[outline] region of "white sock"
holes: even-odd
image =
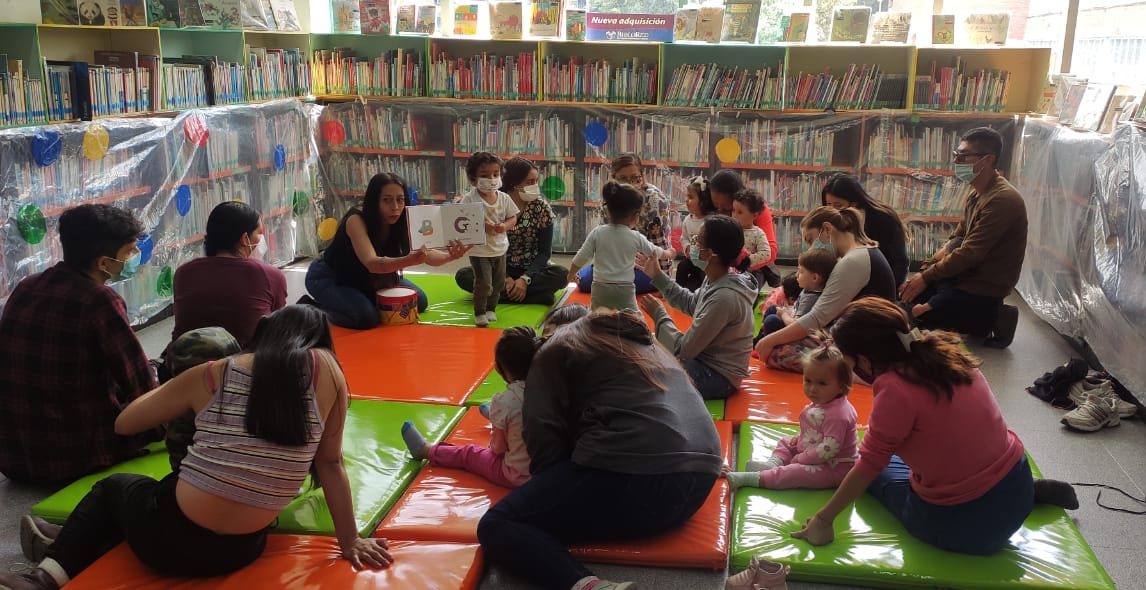
[[[783,461],[779,458],[775,456],[772,456],[763,461],[748,461],[746,464],[746,468],[751,471],[763,471],[780,467],[784,465]]]
[[[753,471],[748,472],[728,472],[725,476],[731,484],[733,488],[748,487],[760,487],[760,476],[759,472]]]
[[[37,566],[41,569],[48,573],[56,582],[61,588],[70,581],[70,578],[61,565],[55,560],[51,558],[46,558]]]

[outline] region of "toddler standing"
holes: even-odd
[[[474,274],[473,298],[475,323],[479,328],[497,320],[495,311],[505,282],[506,270],[506,254],[509,244],[506,232],[514,228],[519,210],[510,196],[500,190],[503,165],[501,159],[495,154],[483,151],[472,154],[466,164],[467,177],[473,188],[465,194],[461,203],[483,203],[485,212],[486,243],[474,247],[470,252],[469,258]]]
[[[687,252],[688,247],[694,242],[702,227],[706,216],[715,212],[716,208],[712,201],[708,179],[701,174],[690,179],[687,189],[686,207],[689,213],[683,222],[680,243],[682,248]],[[697,291],[706,276],[704,271],[700,269],[688,258],[684,258],[677,266],[676,279],[677,284],[692,291]]]
[[[765,311],[760,331],[755,340],[756,341],[791,324],[811,310],[820,296],[837,261],[835,253],[820,249],[811,249],[803,252],[799,257],[796,277],[799,293],[794,305],[794,310],[790,312],[776,305],[769,306]]]
[[[493,483],[508,488],[518,487],[530,479],[530,458],[523,439],[522,413],[525,379],[540,341],[531,327],[518,326],[504,331],[495,345],[495,368],[508,385],[506,391],[494,395],[490,403],[489,418],[493,427],[489,446],[471,445],[457,446],[447,443],[427,444],[424,438],[411,421],[403,422],[402,436],[412,455],[417,460],[428,459],[431,465],[461,469],[481,476]]]
[[[772,257],[771,248],[766,235],[762,229],[755,225],[756,218],[764,210],[765,204],[764,198],[758,191],[751,189],[743,189],[733,195],[732,217],[740,223],[744,231],[745,250],[749,253],[749,259],[748,272],[756,281],[759,288],[768,284],[766,268]]]
[[[840,351],[834,347],[825,347],[809,352],[804,358],[804,392],[810,402],[800,413],[800,430],[797,435],[782,438],[770,458],[764,461],[749,461],[746,466],[749,472],[726,472],[726,477],[734,487],[758,487],[772,489],[807,488],[819,489],[837,487],[858,458],[856,425],[858,414],[846,397],[852,383],[852,372]]]
[[[594,310],[603,307],[619,310],[628,309],[637,310],[634,269],[637,252],[664,260],[672,260],[676,253],[670,248],[664,249],[654,245],[643,235],[631,228],[637,221],[646,196],[632,185],[610,181],[602,188],[602,201],[609,214],[610,222],[594,228],[589,234],[573,259],[568,276],[569,282],[577,282],[579,269],[592,262],[594,266],[590,308]]]

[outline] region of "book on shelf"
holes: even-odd
[[[951,170],[950,156],[952,147],[958,144],[959,136],[958,130],[937,126],[910,125],[896,122],[889,125],[880,125],[867,143],[865,162],[867,166],[881,168],[901,168],[909,170]]]
[[[480,203],[448,203],[439,205],[418,205],[407,207],[411,249],[417,249],[422,247],[435,248],[445,248],[450,241],[456,240],[465,245],[475,245],[484,244],[486,240],[485,223],[485,206]]]
[[[47,85],[49,106],[49,121],[90,120],[93,115],[91,99],[91,89],[87,62],[45,60],[45,69],[48,79]]]
[[[23,60],[15,59],[10,60],[7,54],[0,53],[0,127],[34,124],[46,122],[44,86],[41,80],[30,78],[24,67]]]
[[[41,22],[45,24],[74,25],[79,24],[79,20],[77,0],[40,0],[41,16]]]
[[[802,109],[836,109],[859,110],[875,108],[902,108],[906,89],[906,76],[897,74],[887,74],[874,64],[850,64],[842,79],[833,76],[829,70],[818,74],[806,74],[802,72],[788,79],[786,94],[786,107]]]
[[[1113,132],[1118,122],[1127,121],[1137,105],[1136,97],[1126,93],[1124,88],[1119,88],[1112,97],[1098,129],[1100,133],[1108,134]]]
[[[361,33],[361,22],[359,0],[330,0],[331,18],[331,28],[333,33]]]
[[[163,58],[162,68],[163,72],[164,108],[170,110],[178,110],[205,107],[210,104],[208,96],[206,67],[202,63],[181,61],[181,58]]]
[[[357,57],[352,49],[315,50],[313,58],[314,84],[314,94],[332,95],[391,96],[423,96],[424,66],[420,53],[402,48],[384,52],[373,58]]]
[[[734,126],[730,124],[719,129],[723,137],[736,137],[741,146],[740,164],[767,164],[813,166],[831,166],[834,156],[835,132],[832,128],[808,123],[793,124],[774,119],[755,119]]]
[[[1144,93],[1142,97],[1139,99],[1137,107],[1132,117],[1132,120],[1137,121],[1146,121],[1146,93]]]
[[[76,4],[77,8],[79,24],[86,26],[121,26],[119,0],[77,0]]]
[[[120,0],[120,18],[122,26],[147,26],[147,14],[144,0]]]
[[[414,24],[414,32],[426,35],[433,35],[436,30],[437,20],[437,6],[430,4],[418,5]]]
[[[530,8],[530,35],[536,37],[557,37],[561,34],[560,23],[563,8],[563,0],[529,0]]]
[[[205,27],[206,25],[203,8],[201,4],[200,0],[177,0],[178,4],[179,24],[180,27]]]
[[[932,17],[932,45],[939,45],[954,44],[955,40],[955,15],[951,14],[934,14]]]
[[[1102,122],[1102,118],[1110,103],[1115,89],[1115,84],[1095,83],[1089,83],[1086,88],[1071,124],[1074,128],[1092,131],[1097,131]]]
[[[212,0],[199,2],[203,18],[203,25],[209,28],[218,29],[241,29],[242,21],[239,0]]]
[[[453,4],[453,35],[463,37],[472,37],[478,35],[479,23],[479,6],[471,2],[461,2]]]
[[[723,27],[724,13],[724,6],[716,5],[704,5],[699,8],[696,24],[695,35],[695,41],[714,43],[718,43],[721,37]]]
[[[565,13],[565,39],[568,41],[585,41],[587,36],[587,22],[588,14],[587,10],[581,9],[567,9]]]
[[[856,42],[863,43],[867,41],[871,11],[871,7],[861,6],[850,6],[848,7],[838,7],[834,9],[831,27],[831,34],[830,41],[835,42]]]
[[[618,64],[604,59],[586,59],[581,56],[563,57],[549,54],[542,62],[544,99],[548,100],[632,104],[655,104],[657,88],[657,64],[641,63],[637,57],[627,59]]]
[[[523,37],[523,13],[521,0],[501,2],[493,2],[489,3],[490,17],[490,30],[491,38],[497,40],[517,40]]]
[[[699,8],[691,5],[678,9],[675,15],[674,28],[674,41],[691,41],[696,40],[696,31],[699,13]]]
[[[871,42],[876,44],[885,43],[896,43],[903,44],[907,43],[912,21],[912,12],[878,12],[872,18]]]
[[[961,56],[955,56],[950,66],[939,67],[937,61],[932,61],[929,75],[916,76],[915,107],[922,110],[979,112],[1002,112],[1006,106],[1010,85],[1011,74],[1008,70],[982,69],[969,72],[965,61]]]
[[[302,27],[294,4],[294,0],[269,0],[271,13],[275,21],[277,30],[284,31],[301,31]]]
[[[527,112],[520,116],[491,116],[487,114],[457,119],[453,123],[453,148],[455,152],[468,153],[485,150],[508,156],[517,155],[536,161],[549,158],[562,159],[570,155],[573,138],[573,125],[554,114],[547,117]]]
[[[653,120],[631,116],[611,116],[601,119],[590,119],[602,123],[609,131],[609,141],[603,149],[586,144],[587,153],[603,159],[611,158],[622,153],[634,153],[645,159],[648,166],[697,166],[707,168],[709,163],[711,128],[712,122],[706,117],[702,126],[662,120]]]
[[[388,35],[392,33],[391,14],[391,5],[390,0],[359,0],[359,9],[362,34],[375,34]]]
[[[536,53],[532,51],[505,56],[484,52],[466,57],[452,57],[439,50],[434,56],[430,64],[429,78],[430,82],[429,95],[435,97],[510,100],[537,100],[537,62]]]
[[[267,0],[240,0],[240,11],[242,19],[242,28],[246,30],[261,31],[275,30],[277,26],[275,22]]]
[[[790,12],[785,14],[781,17],[782,41],[790,43],[801,43],[806,42],[811,18],[811,14],[807,12]]]
[[[782,63],[775,68],[764,67],[758,69],[742,68],[738,66],[724,67],[716,63],[691,65],[685,64],[675,69],[665,89],[664,106],[737,108],[767,110],[778,110],[782,109]]]
[[[1072,74],[1054,74],[1051,78],[1054,88],[1054,96],[1051,104],[1049,108],[1043,112],[1049,116],[1054,117],[1061,117],[1065,110],[1067,103],[1067,97],[1071,87],[1080,83],[1085,84],[1088,80]]]
[[[181,26],[179,11],[179,4],[178,0],[148,0],[146,3],[147,17],[147,26],[158,27],[176,28]]]
[[[755,43],[756,39],[761,6],[760,0],[725,0],[725,7],[721,38],[721,42]]]
[[[1060,122],[1066,125],[1072,125],[1080,108],[1081,104],[1089,83],[1086,79],[1076,79],[1067,81],[1064,98],[1059,115]]]
[[[312,87],[310,78],[311,72],[308,61],[298,48],[272,48],[254,47],[247,45],[245,52],[248,56],[247,79],[248,93],[253,100],[267,100],[303,96],[309,93]]]
[[[400,34],[403,33],[417,33],[416,21],[417,19],[417,6],[413,4],[403,4],[398,6],[396,14],[396,32]]]
[[[966,15],[962,21],[963,44],[972,45],[1004,45],[1007,39],[1009,26],[1009,13],[975,13]]]

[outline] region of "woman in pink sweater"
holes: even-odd
[[[1020,527],[1037,500],[1077,509],[1077,500],[1069,484],[1050,480],[1034,481],[1020,438],[1008,429],[993,394],[978,368],[981,362],[962,349],[956,334],[934,331],[923,333],[911,328],[906,314],[891,301],[871,296],[849,304],[832,329],[833,339],[858,377],[873,384],[874,400],[867,433],[860,446],[860,458],[830,500],[794,536],[819,546],[834,540],[833,519],[866,490],[890,510],[913,536],[942,549],[966,554],[987,555],[997,552]]]

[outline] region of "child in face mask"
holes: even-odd
[[[506,232],[514,228],[519,210],[509,195],[500,190],[503,164],[498,155],[485,151],[473,153],[465,165],[467,177],[473,187],[462,199],[462,203],[483,203],[485,210],[486,243],[475,247],[470,251],[469,259],[474,272],[474,289],[473,294],[475,325],[484,327],[497,319],[495,310],[505,283],[506,269],[506,254],[509,244]]]

